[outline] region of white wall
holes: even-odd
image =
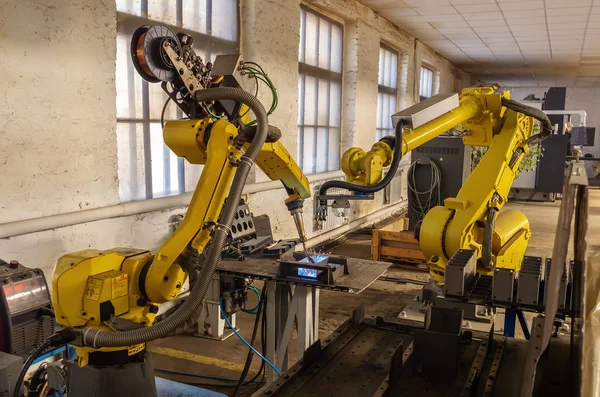
[[[4,82],[0,103],[0,162],[2,186],[0,198],[0,223],[111,205],[118,203],[115,91],[116,12],[114,3],[89,0],[46,0],[35,2],[8,0],[1,5],[0,41],[0,80]],[[405,67],[398,70],[407,91],[399,94],[407,106],[414,103],[418,87],[414,79],[422,59],[438,70],[440,77],[440,92],[453,92],[469,84],[469,76],[424,45],[415,43],[411,37],[355,0],[315,0],[308,4],[343,22],[345,27],[343,130],[343,148],[359,145],[367,149],[375,140],[378,56],[380,40],[399,50]],[[269,122],[280,127],[285,135],[281,138],[292,154],[296,154],[299,21],[300,10],[298,0],[241,0],[241,47],[245,59],[258,61],[267,71],[279,90],[279,107]],[[24,264],[44,268],[49,275],[58,257],[64,253],[90,247],[103,249],[115,246],[128,246],[156,249],[169,233],[168,220],[171,215],[185,212],[182,208],[105,220],[0,240],[0,259],[20,259]],[[271,217],[276,238],[295,237],[292,221],[283,203],[285,195],[283,189],[251,195],[248,200],[254,214],[268,213]],[[380,193],[375,201],[353,205],[351,220],[381,208],[384,199]],[[309,237],[321,232],[311,228],[312,202],[307,200],[305,214]],[[250,182],[261,181],[266,177],[258,172]]]

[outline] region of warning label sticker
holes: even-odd
[[[102,280],[98,279],[95,279],[90,277],[88,280],[86,287],[85,294],[85,298],[91,300],[97,301],[99,299],[102,285]]]
[[[114,299],[124,296],[128,295],[128,279],[127,274],[123,274],[112,279],[111,298]]]

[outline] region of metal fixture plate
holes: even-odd
[[[245,261],[231,260],[222,260],[216,270],[221,274],[228,274],[240,277],[246,277],[254,279],[267,280],[277,280],[282,283],[293,285],[300,285],[325,289],[354,293],[360,293],[386,272],[391,263],[353,258],[347,258],[347,262],[349,274],[344,274],[337,279],[335,285],[317,285],[299,280],[278,280],[278,275],[279,265],[277,261],[272,259],[262,258],[246,257]]]

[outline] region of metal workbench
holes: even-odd
[[[227,275],[265,281],[267,289],[266,314],[267,319],[266,342],[266,358],[273,363],[283,372],[288,369],[288,347],[294,323],[296,323],[298,338],[298,351],[300,355],[319,339],[319,290],[324,289],[356,294],[360,293],[386,272],[391,263],[351,258],[346,258],[349,274],[344,274],[337,278],[334,285],[317,284],[308,280],[292,279],[282,279],[278,277],[279,264],[277,260],[257,257],[246,257],[244,261],[234,260],[222,260],[218,266],[211,285],[205,299],[204,311],[198,323],[199,333],[204,332],[205,322],[211,324],[217,339],[224,339],[232,334],[225,328],[219,312],[220,294],[220,275]],[[278,377],[271,367],[267,367],[267,385]],[[232,325],[236,326],[234,314],[231,319]]]

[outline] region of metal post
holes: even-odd
[[[288,292],[294,287],[286,284],[278,283],[276,289],[276,315],[277,319],[276,326],[276,346],[280,346],[282,341],[283,336],[288,313],[291,302],[288,299]],[[281,362],[280,370],[283,372],[288,369],[288,352],[286,348],[285,352],[278,351],[278,356],[282,354],[284,356]]]
[[[311,345],[315,343],[319,338],[319,315],[320,293],[320,289],[316,288],[313,288],[313,323],[312,336]]]
[[[267,281],[267,302],[266,313],[267,319],[266,342],[266,357],[271,363],[275,363],[275,348],[276,338],[275,327],[277,319],[276,318],[276,281]],[[270,366],[266,366],[266,381],[267,385],[272,383],[276,379],[276,375],[274,371]]]
[[[525,339],[529,340],[531,335],[530,329],[526,319],[522,310],[517,310],[516,313],[524,335]]]
[[[295,296],[298,297],[297,321],[298,345],[298,356],[301,357],[306,350],[311,344],[311,339],[313,328],[312,326],[313,322],[313,315],[312,310],[313,306],[312,299],[312,287],[297,286]]]
[[[504,334],[502,335],[509,337],[514,338],[515,334],[516,316],[517,315],[516,310],[511,308],[507,308],[506,310],[505,308],[504,329]]]

